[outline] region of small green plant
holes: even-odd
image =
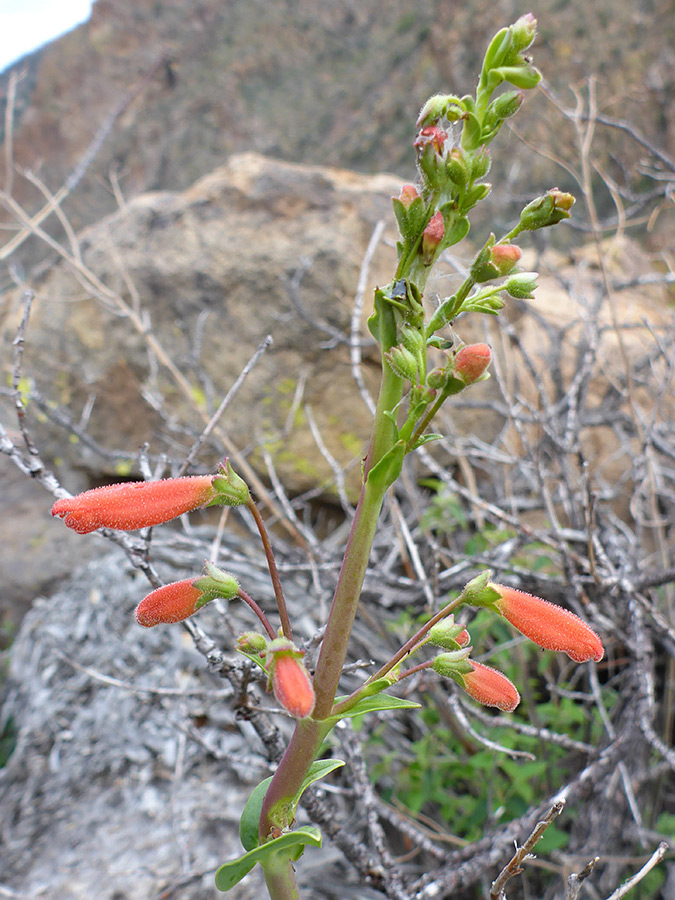
[[[440,436],[429,430],[445,401],[488,377],[492,350],[484,343],[465,345],[449,342],[446,327],[469,312],[495,316],[510,298],[530,299],[536,287],[536,273],[519,271],[521,250],[513,241],[520,234],[554,225],[568,218],[575,198],[554,188],[526,205],[507,234],[488,234],[458,289],[430,312],[423,301],[428,277],[441,254],[467,237],[470,212],[489,194],[490,145],[506,120],[517,113],[526,92],[539,84],[540,76],[526,52],[535,39],[536,21],[529,13],[496,34],[486,51],[475,95],[440,94],[430,98],[420,112],[414,144],[419,178],[415,184],[406,184],[392,203],[400,234],[397,267],[389,284],[375,291],[373,312],[367,324],[381,351],[382,377],[372,431],[363,466],[361,490],[315,670],[309,672],[294,638],[281,580],[262,518],[246,484],[226,461],[215,474],[109,486],[56,501],[51,512],[80,534],[103,527],[130,530],[152,526],[207,504],[247,508],[257,524],[277,602],[279,625],[274,624],[234,578],[208,562],[202,575],[158,587],[138,605],[137,622],[146,627],[183,621],[216,597],[243,600],[257,618],[261,630],[242,634],[237,649],[263,671],[277,700],[296,721],[295,730],[274,775],[255,788],[242,815],[240,833],[244,854],[217,869],[216,886],[225,892],[260,863],[272,900],[299,898],[293,865],[306,847],[321,844],[321,835],[316,827],[294,827],[297,804],[307,787],[344,763],[317,758],[327,737],[341,719],[420,706],[389,693],[389,689],[425,668],[451,680],[481,704],[513,712],[521,696],[507,675],[474,659],[469,630],[454,622],[453,613],[467,605],[513,626],[542,647],[564,652],[578,663],[603,658],[601,639],[579,618],[561,607],[491,580],[487,571],[470,580],[462,592],[417,628],[392,657],[348,696],[336,695],[382,503],[400,475],[405,456]],[[498,762],[486,751],[466,762],[443,747],[432,711],[433,732],[417,749],[417,770],[408,769],[408,803],[423,804],[442,776],[452,783],[444,811],[471,836],[480,829],[480,773],[490,772],[505,808],[516,811],[534,800],[534,779],[542,777],[545,763],[532,762],[525,777],[517,777],[508,760]],[[446,496],[426,518],[429,528],[462,511]],[[424,647],[434,651],[413,665],[409,660]],[[482,540],[502,540],[504,535],[484,532]],[[430,349],[444,361],[431,367]]]

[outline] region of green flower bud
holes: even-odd
[[[248,655],[254,655],[263,653],[266,649],[269,640],[263,635],[254,631],[248,631],[239,636],[237,642],[236,649],[241,652]]]
[[[528,90],[537,86],[541,80],[541,74],[533,65],[528,64],[519,66],[503,66],[493,70],[491,74],[495,73],[499,75],[501,79],[510,83],[516,87]]]
[[[520,217],[520,229],[532,230],[553,225],[565,219],[570,217],[570,210],[576,199],[571,194],[562,192],[555,188],[532,201],[522,210]]]
[[[456,147],[451,150],[446,163],[446,172],[451,181],[459,188],[464,188],[468,182],[469,178],[469,169],[465,152],[460,147]]]
[[[429,630],[428,635],[430,642],[434,644],[450,651],[458,651],[467,645],[470,639],[466,628],[462,625],[454,623],[454,616],[449,616],[448,618],[439,622]]]
[[[445,386],[449,377],[446,369],[442,367],[437,367],[430,371],[427,377],[427,386],[432,389],[435,390],[443,389]]]
[[[519,18],[510,28],[511,34],[511,49],[517,53],[529,47],[535,41],[537,21],[532,13],[527,13]]]
[[[537,286],[536,281],[537,277],[537,273],[533,272],[524,272],[511,275],[505,283],[504,288],[510,296],[519,299],[532,299],[535,290]]]
[[[396,346],[384,354],[387,363],[395,374],[412,382],[417,381],[418,367],[416,357],[411,351],[404,347]]]
[[[484,177],[489,171],[491,163],[491,158],[489,152],[486,147],[481,147],[477,153],[472,154],[471,165],[471,179],[474,181]]]
[[[461,105],[461,101],[455,95],[446,95],[438,94],[429,98],[423,106],[418,117],[417,124],[417,128],[423,128],[427,126],[434,125],[442,118],[447,117],[449,106],[454,106]]]
[[[197,604],[197,609],[215,597],[231,600],[238,596],[239,586],[237,579],[233,576],[217,567],[208,561],[205,561],[205,569],[207,574],[193,581],[194,586],[203,593],[203,597]]]

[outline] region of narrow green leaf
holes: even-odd
[[[443,439],[444,435],[437,433],[429,433],[423,435],[415,442],[411,448],[411,450],[415,450],[424,445],[431,442]]]
[[[215,874],[215,884],[217,889],[221,891],[228,891],[250,872],[257,863],[263,865],[270,864],[273,858],[278,856],[290,859],[297,859],[306,845],[321,846],[321,832],[313,826],[306,826],[290,832],[286,833],[255,848],[234,860],[221,865]]]
[[[335,721],[342,719],[361,715],[372,712],[385,711],[396,709],[405,709],[420,708],[421,704],[385,693],[381,693],[363,699],[343,714],[333,717]],[[336,698],[336,704],[345,698],[341,698]]]

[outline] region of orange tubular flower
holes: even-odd
[[[299,658],[293,655],[275,654],[271,677],[274,694],[279,703],[293,716],[297,718],[304,718],[310,715],[314,708],[315,696],[310,676]]]
[[[212,484],[212,476],[187,476],[150,482],[129,482],[101,487],[87,491],[74,497],[58,500],[52,507],[52,516],[62,517],[68,527],[83,535],[102,527],[129,531],[160,524],[204,505],[213,500],[217,493]]]
[[[514,627],[531,640],[545,649],[564,652],[575,662],[585,662],[591,660],[600,661],[604,655],[604,648],[598,635],[576,615],[565,609],[535,596],[506,586],[491,583],[487,585],[499,593],[500,599],[494,602],[497,609]]]
[[[467,660],[473,667],[473,671],[462,675],[465,690],[472,698],[483,705],[495,707],[505,711],[511,712],[517,707],[520,701],[520,696],[518,691],[511,681],[504,675],[495,669],[476,662],[472,660]]]
[[[152,592],[143,599],[136,609],[135,614],[138,623],[145,627],[150,627],[160,624],[170,624],[182,621],[196,612],[202,604],[198,604],[204,593],[194,586],[195,579],[187,579],[166,585]]]

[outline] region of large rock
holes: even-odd
[[[364,252],[377,221],[386,218],[392,236],[390,199],[400,184],[395,178],[297,166],[246,153],[182,193],[144,194],[81,236],[82,263],[106,289],[105,294],[66,263],[57,263],[37,285],[23,368],[49,403],[68,408],[76,421],[87,403],[91,408],[86,427],[88,436],[108,451],[125,450],[132,456],[145,441],[153,453],[164,451],[174,456],[185,452],[266,333],[275,341],[245,383],[221,424],[240,449],[260,443],[271,452],[281,479],[292,493],[319,485],[332,477],[331,467],[318,451],[305,414],[308,406],[331,455],[343,466],[360,454],[371,416],[356,392],[350,368],[348,340],[354,295]],[[87,466],[91,477],[123,471],[124,460],[102,457],[79,443],[64,444],[62,431],[46,428],[34,422],[41,449],[66,469]],[[184,393],[145,337],[120,310],[128,303],[190,384]],[[389,243],[381,242],[373,260],[366,295],[390,278],[395,254]],[[20,311],[16,305],[10,318],[13,327]]]
[[[380,373],[376,349],[363,323],[371,308],[373,286],[389,282],[395,262],[393,217],[389,200],[400,184],[397,178],[294,165],[245,153],[183,192],[144,194],[80,236],[81,270],[59,261],[34,282],[36,298],[28,330],[23,367],[26,384],[38,389],[46,413],[65,412],[83,429],[81,439],[57,426],[31,400],[27,417],[40,451],[72,492],[137,470],[135,454],[147,441],[150,457],[182,458],[263,337],[269,333],[275,341],[251,373],[197,461],[208,470],[234,444],[267,477],[266,453],[289,494],[312,490],[327,498],[336,496],[333,462],[346,469],[346,488],[354,496],[371,417],[352,375],[348,340],[360,268],[376,222],[386,221],[385,233],[371,261],[359,336],[366,386],[374,393]],[[636,459],[635,428],[617,427],[652,405],[662,354],[655,370],[644,367],[659,355],[653,332],[669,328],[671,317],[661,285],[648,282],[652,263],[634,243],[624,238],[603,247],[611,281],[629,285],[595,309],[603,289],[602,274],[589,250],[573,258],[549,251],[541,260],[525,257],[525,264],[543,271],[535,301],[510,302],[503,315],[515,332],[506,340],[497,321],[471,316],[455,324],[461,340],[491,340],[506,378],[475,386],[442,418],[440,430],[458,438],[468,434],[487,444],[499,439],[510,454],[521,454],[523,434],[514,433],[504,400],[522,398],[534,409],[532,440],[560,398],[550,377],[551,359],[560,356],[563,388],[574,378],[579,342],[591,340],[597,344],[582,440],[586,454],[610,491],[621,492],[620,481]],[[11,532],[2,545],[7,556],[4,605],[22,609],[46,583],[69,568],[61,523],[48,523],[49,499],[15,472],[12,487],[0,496],[0,519]],[[2,299],[3,378],[9,378],[15,329],[21,314],[20,294]],[[451,294],[460,276],[448,265],[429,284],[428,296]],[[629,410],[623,395],[627,363],[652,373],[631,384],[631,398],[640,410]],[[658,416],[667,416],[669,397],[660,393]],[[610,402],[618,417],[611,423],[602,409]],[[185,376],[182,390],[166,361]],[[471,251],[462,247],[458,264],[467,263]],[[41,566],[35,567],[35,541],[39,542]],[[310,425],[315,423],[323,449],[318,446]],[[529,357],[532,368],[524,364],[519,345]],[[8,406],[6,428],[16,418]],[[148,343],[147,329],[161,349]],[[20,514],[22,532],[12,525]]]

